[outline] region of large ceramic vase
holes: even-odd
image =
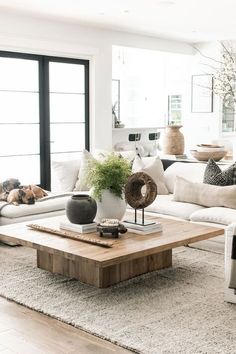
[[[126,209],[126,203],[124,197],[123,199],[116,196],[108,190],[104,190],[102,193],[101,201],[97,200],[96,199],[97,205],[97,212],[96,216],[95,221],[99,223],[104,218],[109,218],[121,220],[123,217],[125,213]]]
[[[163,151],[165,154],[176,155],[182,155],[184,152],[184,136],[179,129],[183,126],[181,125],[169,125],[168,124],[166,133],[164,137],[163,144]]]
[[[93,222],[97,211],[97,205],[95,199],[86,194],[83,194],[79,195],[74,195],[67,201],[66,208],[66,214],[68,218],[71,223],[80,224],[88,224]]]

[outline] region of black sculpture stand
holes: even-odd
[[[126,220],[124,221],[127,223],[134,224],[142,226],[145,226],[155,224],[155,222],[145,221],[144,212],[144,208],[138,209],[135,208],[134,211],[135,209],[134,217],[134,221]],[[141,221],[140,223],[137,217],[137,214],[138,210],[141,210]]]

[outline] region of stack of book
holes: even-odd
[[[76,224],[68,222],[60,222],[60,228],[66,230],[74,232],[83,233],[89,233],[96,232],[97,230],[97,224],[98,223],[94,222],[87,224]]]
[[[125,222],[124,220],[123,224],[128,230],[129,232],[145,235],[157,232],[162,231],[162,223],[158,222],[153,223],[145,225],[137,224],[138,223],[133,223]]]

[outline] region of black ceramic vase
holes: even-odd
[[[68,218],[71,223],[80,224],[87,224],[92,223],[96,215],[97,210],[97,206],[96,202],[93,198],[86,194],[83,194],[79,195],[74,195],[67,201],[66,208],[66,214]]]

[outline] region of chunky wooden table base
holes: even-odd
[[[172,266],[172,250],[164,251],[156,254],[138,258],[133,260],[105,267],[97,267],[90,264],[85,260],[72,260],[56,254],[50,254],[44,251],[37,250],[37,266],[42,269],[69,277],[77,279],[85,283],[101,288],[103,288],[134,277],[149,272],[165,268]]]
[[[145,235],[141,235],[128,232],[120,236],[114,243],[113,248],[106,248],[72,239],[46,233],[39,230],[33,230],[27,227],[28,222],[3,226],[0,226],[0,240],[14,242],[37,250],[37,266],[51,272],[74,278],[97,287],[106,287],[131,278],[141,274],[171,266],[172,262],[172,249],[176,247],[187,245],[190,243],[199,241],[223,234],[224,230],[217,227],[211,227],[204,225],[153,216],[147,216],[145,217],[153,221],[157,220],[163,224],[163,231]],[[37,220],[37,223],[45,227],[58,229],[61,221],[67,221],[66,216],[59,216],[46,219]],[[97,233],[88,234],[94,239],[101,240]],[[128,212],[125,218],[133,218]]]

